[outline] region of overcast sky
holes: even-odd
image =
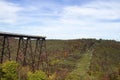
[[[88,38],[95,38],[99,39],[100,38],[107,39],[111,39],[120,40],[120,0],[0,0],[0,31],[4,32],[8,32],[26,34],[37,35],[41,36],[45,36],[49,39],[69,39]]]

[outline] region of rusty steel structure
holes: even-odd
[[[14,60],[19,63],[23,66],[31,66],[29,67],[33,70],[31,71],[40,70],[38,69],[46,70],[48,66],[47,67],[48,62],[47,57],[48,56],[46,52],[46,37],[38,36],[30,35],[16,34],[10,33],[0,32],[0,62],[1,64],[6,61],[10,60]]]

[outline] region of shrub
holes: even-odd
[[[49,80],[56,80],[56,73],[53,73],[53,74],[49,76]]]
[[[28,72],[28,76],[27,74],[28,77],[28,80],[47,80],[47,75],[42,71],[35,71],[34,73],[30,72]]]
[[[2,64],[2,72],[5,74],[3,76],[5,77],[2,79],[7,80],[17,80],[18,78],[17,67],[18,69],[18,63],[17,63],[14,61],[8,61]]]

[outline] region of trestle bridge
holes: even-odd
[[[46,52],[46,37],[40,36],[31,35],[17,34],[10,33],[0,32],[0,64],[2,64],[4,62],[10,60],[8,61],[13,60],[19,63],[23,66],[28,66],[33,70],[31,71],[40,70],[38,69],[46,70],[48,66],[47,67],[48,63],[47,56],[48,56]]]

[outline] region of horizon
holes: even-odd
[[[4,34],[8,34],[19,35],[32,36],[36,36],[45,37],[46,40],[76,40],[89,39],[102,40],[113,40],[119,42],[119,40],[111,39],[98,38],[77,38],[65,39],[58,39],[60,38],[57,39],[53,38],[49,39],[45,36],[35,35],[23,34],[15,33],[5,32],[1,32],[0,30],[0,33]]]
[[[79,39],[86,38],[104,39],[120,41],[120,10],[119,12],[120,4],[119,6],[120,1],[116,0],[83,0],[85,1],[77,0],[35,0],[37,1],[29,0],[0,0],[0,8],[1,6],[0,15],[0,31],[2,32],[6,32],[24,34],[33,35],[46,36],[48,40],[49,39],[61,39],[65,40],[70,39]]]

